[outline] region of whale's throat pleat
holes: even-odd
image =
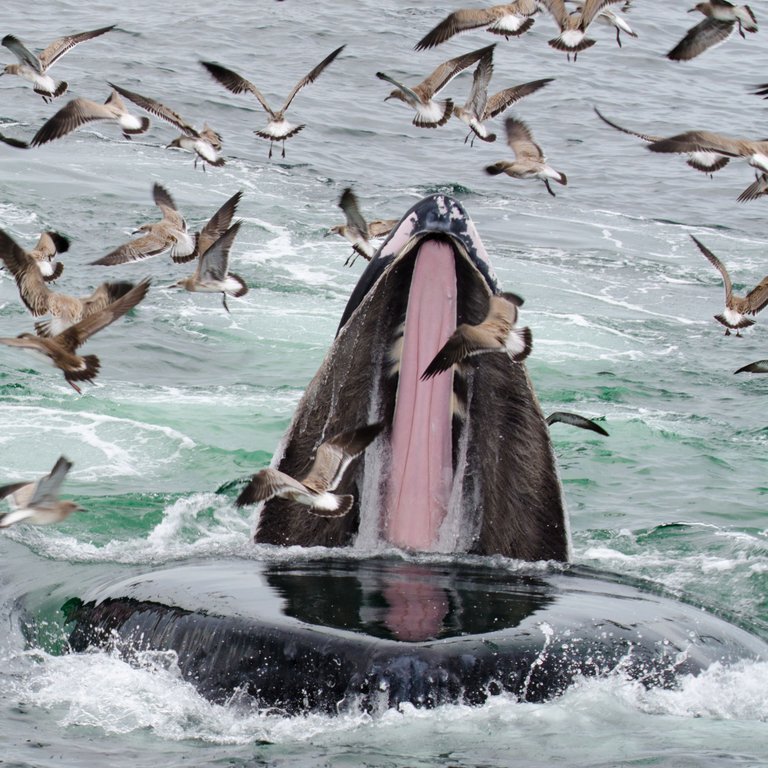
[[[457,284],[453,249],[447,242],[429,239],[420,245],[411,281],[400,353],[399,374],[391,437],[391,466],[387,489],[383,533],[386,540],[398,547],[426,551],[435,550],[439,528],[447,512],[453,478],[452,441],[453,376],[449,370],[426,381],[421,380],[422,373],[456,328],[457,316]]]

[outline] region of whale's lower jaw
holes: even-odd
[[[422,382],[421,374],[459,322],[478,324],[486,315],[492,288],[463,244],[449,233],[426,231],[410,237],[347,320],[297,409],[277,466],[292,476],[301,476],[320,441],[337,432],[381,420],[386,430],[349,471],[337,492],[353,494],[357,502],[346,517],[335,520],[310,520],[303,509],[279,498],[268,502],[261,511],[255,541],[281,545],[374,547],[390,544],[407,550],[499,554],[526,560],[567,560],[568,544],[561,493],[547,428],[524,367],[502,353],[474,356],[458,375],[449,371]]]
[[[479,704],[503,692],[524,701],[539,702],[559,695],[580,678],[615,675],[652,687],[677,685],[681,676],[698,673],[714,662],[728,664],[740,659],[768,659],[767,643],[701,610],[586,570],[537,567],[528,574],[453,562],[422,564],[398,560],[352,559],[273,563],[242,561],[175,566],[103,586],[67,603],[68,620],[74,624],[69,640],[70,649],[82,652],[95,646],[118,649],[128,660],[141,660],[141,651],[175,651],[180,674],[208,699],[223,703],[235,699],[244,705],[289,714],[379,711],[405,703],[427,708],[450,703]]]

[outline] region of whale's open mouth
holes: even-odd
[[[351,512],[343,518],[317,521],[293,503],[273,498],[261,510],[255,539],[263,543],[337,546],[354,544],[366,548],[390,545],[417,551],[500,553],[525,559],[567,559],[567,537],[560,493],[547,428],[523,366],[502,352],[478,355],[460,366],[423,379],[426,368],[460,323],[479,325],[488,313],[490,297],[500,291],[475,227],[459,203],[443,195],[433,195],[412,208],[395,228],[361,276],[344,313],[335,342],[304,395],[275,463],[283,471],[300,478],[311,462],[319,443],[342,431],[375,422],[384,422],[385,430],[348,471],[336,492],[352,494],[356,500]]]

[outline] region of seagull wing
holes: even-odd
[[[558,411],[549,415],[546,419],[546,423],[550,425],[554,423],[559,422],[584,429],[590,430],[607,437],[609,434],[605,429],[594,421],[575,413]]]
[[[702,253],[709,261],[721,274],[723,281],[725,290],[726,304],[730,301],[732,294],[732,282],[728,272],[724,265],[717,256],[716,256],[695,237],[692,234],[691,237]]]
[[[241,221],[237,221],[199,257],[196,274],[198,279],[203,282],[222,281],[227,277],[229,265],[229,252],[241,225]]]
[[[421,96],[408,86],[401,83],[385,73],[381,72],[377,72],[376,75],[379,79],[389,82],[402,92],[406,100],[411,106],[416,107],[421,101]]]
[[[503,90],[489,97],[483,114],[481,119],[486,120],[496,116],[505,110],[512,104],[521,99],[535,92],[554,80],[554,78],[546,78],[511,87]]]
[[[114,115],[110,109],[104,105],[82,98],[75,98],[69,102],[44,123],[34,136],[30,142],[32,146],[38,146],[64,136],[82,126],[92,121],[110,119],[114,119]]]
[[[138,304],[145,297],[150,285],[150,279],[144,279],[121,297],[109,304],[102,310],[86,317],[53,338],[53,342],[72,352],[80,346],[91,336],[116,320]]]
[[[667,58],[678,61],[686,61],[694,58],[709,48],[723,43],[732,34],[736,21],[724,21],[708,17],[690,29],[678,44],[667,54]]]
[[[114,29],[116,25],[112,25],[89,31],[66,36],[59,38],[46,47],[41,53],[39,58],[44,70],[48,68],[63,55],[80,43],[94,38],[106,33]]]
[[[313,82],[322,72],[341,52],[345,48],[345,44],[336,49],[317,65],[304,77],[294,86],[287,98],[280,112],[285,112],[298,92],[307,85]]]
[[[38,481],[35,485],[34,490],[28,504],[31,507],[37,507],[55,503],[58,499],[60,488],[66,476],[72,465],[73,464],[62,455],[57,461],[50,473]]]
[[[318,448],[315,460],[308,474],[302,480],[303,484],[308,488],[318,493],[334,490],[338,485],[351,461],[364,451],[367,447],[383,429],[383,423],[375,423],[356,429],[343,432],[322,443]]]
[[[90,263],[92,265],[112,266],[136,261],[158,255],[172,247],[173,241],[169,238],[162,236],[155,230],[149,233],[121,245],[103,257]]]
[[[744,372],[757,373],[768,373],[768,359],[756,361],[741,368],[734,372],[736,374]]]
[[[442,63],[426,78],[413,89],[418,93],[430,98],[437,94],[455,77],[462,71],[475,63],[494,49],[495,44],[459,56]]]
[[[197,138],[200,137],[198,131],[186,121],[177,113],[156,100],[141,95],[110,83],[110,87],[117,91],[120,94],[151,114],[173,125],[187,135]]]
[[[768,276],[766,276],[759,284],[746,295],[746,299],[749,305],[748,314],[757,314],[768,305]]]
[[[502,349],[494,337],[490,336],[487,330],[475,325],[460,324],[445,344],[438,352],[422,374],[421,379],[426,380],[464,361],[471,355],[495,349]]]
[[[353,237],[348,239],[355,241],[360,238],[368,240],[368,225],[365,220],[360,211],[356,195],[351,188],[347,188],[343,191],[338,204],[345,215],[348,229],[352,229]]]
[[[274,468],[266,468],[253,475],[249,483],[242,491],[235,502],[237,507],[241,507],[245,505],[267,500],[276,496],[286,496],[291,497],[302,494],[308,497],[312,495],[305,486],[290,476]]]
[[[197,235],[195,251],[189,257],[185,257],[182,261],[188,261],[195,257],[203,255],[229,228],[233,217],[242,196],[242,191],[238,191],[217,210]]]
[[[522,159],[528,159],[538,161],[544,161],[544,155],[539,145],[535,143],[529,128],[524,122],[515,118],[508,118],[505,122],[505,126],[508,144],[517,158]]]
[[[493,72],[493,48],[488,53],[481,58],[478,63],[473,76],[473,82],[464,109],[473,113],[479,119],[484,119],[484,115],[488,101],[488,88]]]
[[[656,136],[637,132],[623,127],[612,121],[606,117],[595,107],[592,107],[597,115],[603,122],[617,130],[629,135],[637,137],[647,142],[652,143],[664,141],[664,137]]]
[[[421,39],[415,46],[415,50],[423,50],[434,47],[446,41],[455,35],[463,32],[492,24],[501,16],[508,5],[503,5],[484,9],[461,9],[451,13]]]
[[[45,70],[40,61],[16,36],[10,34],[3,37],[1,43],[2,45],[12,51],[22,64],[27,64],[40,74]]]
[[[240,75],[233,71],[217,64],[205,61],[201,61],[202,66],[209,72],[213,78],[227,89],[233,93],[238,94],[245,92],[249,92],[256,97],[264,110],[274,119],[275,113],[271,108],[262,94],[255,85]]]
[[[0,258],[15,278],[22,302],[36,318],[48,312],[50,292],[34,259],[26,252],[4,231],[0,229]]]

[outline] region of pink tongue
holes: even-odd
[[[448,244],[430,240],[421,245],[417,257],[410,288],[391,441],[392,463],[388,490],[384,537],[397,547],[428,551],[435,550],[438,530],[447,510],[452,480],[452,444],[451,435],[452,375],[449,370],[424,382],[419,377],[456,328],[456,281],[452,249]]]

